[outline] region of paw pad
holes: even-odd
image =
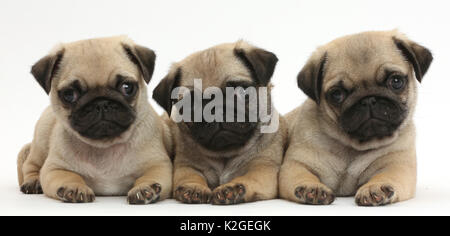
[[[232,185],[228,185],[220,186],[214,190],[212,203],[218,205],[227,205],[243,203],[246,191],[246,189],[244,185],[240,184],[235,184],[234,186]]]

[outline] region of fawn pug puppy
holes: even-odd
[[[421,82],[433,59],[432,55],[428,49],[408,39],[397,31],[387,32],[367,32],[340,38],[318,49],[311,57],[298,76],[298,85],[310,99],[286,116],[289,126],[289,144],[280,174],[280,194],[282,198],[305,204],[331,204],[336,196],[351,196],[356,194],[356,204],[363,206],[375,206],[388,204],[412,198],[415,193],[416,175],[415,128],[412,119],[416,105],[417,89],[417,81]]]
[[[22,192],[29,194],[35,194],[43,192],[48,196],[65,202],[82,203],[94,201],[95,195],[109,196],[114,195],[128,195],[129,204],[147,204],[170,197],[172,187],[172,166],[167,149],[170,145],[169,140],[164,138],[164,131],[168,129],[149,104],[146,87],[152,76],[156,57],[152,50],[135,44],[124,36],[86,40],[57,46],[50,54],[38,61],[32,68],[33,76],[50,96],[51,106],[45,110],[36,126],[33,142],[23,148],[18,157],[19,180]]]
[[[283,119],[279,120],[277,111],[270,104],[270,81],[278,60],[275,54],[239,41],[240,42],[219,45],[193,54],[182,61],[174,65],[168,74],[154,90],[153,97],[167,112],[171,117],[170,124],[175,145],[174,173],[174,198],[180,202],[193,204],[208,203],[224,205],[276,198],[278,193],[277,178],[283,155],[285,138],[288,134]],[[265,104],[270,110],[269,120],[263,121],[259,119],[251,121],[247,116],[244,122],[226,122],[218,120],[208,121],[203,117],[197,122],[190,121],[174,122],[182,113],[180,108],[173,104],[180,99],[172,99],[171,95],[174,88],[183,87],[188,90],[186,95],[195,97],[195,79],[202,79],[202,89],[199,93],[205,95],[210,88],[217,88],[227,94],[226,88],[242,88],[235,90],[236,94],[231,94],[232,98],[242,97],[248,113],[250,104],[262,107],[262,103],[251,103],[245,92],[252,88],[257,89],[267,87],[268,95]],[[279,121],[279,128],[274,132],[261,133],[261,127]],[[225,111],[228,106],[235,101],[227,100],[223,106],[224,116],[234,116],[233,112]],[[200,103],[209,100],[201,98]]]

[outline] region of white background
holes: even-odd
[[[0,148],[0,214],[24,215],[29,214],[97,215],[101,214],[152,215],[381,215],[446,215],[450,214],[449,125],[449,97],[450,81],[446,72],[449,68],[450,55],[449,10],[448,1],[394,1],[390,0],[364,1],[359,0],[345,1],[246,1],[238,0],[216,1],[205,0],[173,1],[166,0],[140,1],[48,1],[1,0],[0,5]],[[420,87],[419,102],[415,118],[418,130],[417,144],[418,162],[418,187],[417,196],[414,200],[381,208],[360,208],[354,205],[352,198],[340,198],[331,206],[305,206],[277,200],[226,207],[181,205],[171,200],[148,206],[127,206],[125,198],[98,198],[95,203],[84,205],[63,204],[42,196],[26,196],[19,192],[16,174],[16,156],[23,144],[31,141],[35,123],[43,110],[49,103],[47,96],[29,73],[31,66],[48,52],[54,44],[88,38],[126,34],[138,43],[154,49],[158,55],[155,72],[149,88],[154,88],[167,72],[171,63],[180,60],[192,52],[210,47],[216,44],[244,39],[256,45],[275,52],[280,60],[273,78],[275,105],[284,114],[301,104],[306,98],[296,85],[296,76],[309,56],[316,47],[343,35],[371,30],[388,30],[398,28],[414,40],[430,48],[434,52],[435,60]],[[161,113],[160,108],[152,100],[152,105]]]

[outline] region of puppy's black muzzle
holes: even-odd
[[[72,127],[81,135],[84,137],[95,140],[114,138],[126,131],[135,120],[136,116],[134,111],[128,105],[112,99],[106,98],[97,98],[73,112],[70,118]]]
[[[375,138],[382,138],[390,136],[396,131],[406,117],[407,110],[405,105],[388,98],[381,96],[368,96],[359,100],[342,114],[340,121],[343,128],[350,136],[357,139],[361,142],[369,141]]]
[[[254,131],[257,126],[257,122],[209,122],[198,122],[196,123],[189,123],[188,126],[194,139],[204,147],[210,150],[217,151],[232,150],[244,146],[247,142],[253,135]]]
[[[223,122],[206,122],[203,116],[201,122],[185,122],[190,131],[191,135],[194,139],[197,142],[208,150],[217,151],[233,150],[244,146],[254,134],[259,122],[258,120],[254,121],[251,121],[250,116],[250,112],[255,112],[250,110],[248,100],[238,100],[236,97],[236,100],[225,101],[221,112],[224,120]],[[231,104],[235,105],[232,111],[233,122],[226,122],[228,107]],[[240,112],[245,112],[244,120],[240,121],[237,117]],[[245,103],[244,111],[240,111],[238,108],[238,103]],[[203,106],[212,101],[209,99],[202,99]],[[195,107],[191,106],[191,116],[193,119]]]

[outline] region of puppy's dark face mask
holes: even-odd
[[[83,137],[94,140],[104,140],[116,138],[129,129],[136,119],[136,112],[132,104],[137,94],[138,89],[138,84],[134,82],[125,82],[122,78],[122,76],[118,76],[117,87],[110,87],[106,86],[89,89],[83,89],[77,80],[69,86],[60,90],[58,94],[64,107],[70,111],[69,119],[71,127]]]
[[[326,96],[327,104],[336,112],[338,123],[345,132],[353,139],[357,140],[362,143],[376,139],[381,139],[392,136],[397,130],[408,116],[409,109],[408,106],[408,87],[409,85],[407,76],[391,75],[391,77],[386,78],[386,82],[365,87],[360,85],[355,88],[347,88],[337,85],[327,91]]]
[[[253,137],[260,122],[257,116],[255,121],[250,118],[250,113],[257,114],[256,112],[251,109],[250,103],[255,101],[250,101],[249,97],[245,95],[245,89],[244,90],[235,90],[234,94],[227,95],[226,88],[222,90],[225,97],[223,104],[219,104],[221,109],[217,110],[215,107],[212,111],[212,114],[221,113],[224,120],[218,121],[215,120],[208,122],[203,115],[201,121],[196,122],[194,119],[195,115],[195,105],[192,103],[190,116],[192,119],[188,122],[183,122],[182,125],[186,127],[194,140],[205,148],[212,151],[216,151],[233,150],[238,149],[246,145],[249,140]],[[201,99],[203,107],[214,104],[214,99]],[[194,92],[191,92],[191,101],[195,101],[194,96],[195,98]],[[180,114],[182,117],[184,111],[180,108]],[[239,114],[242,114],[242,120],[239,120]],[[227,121],[227,117],[231,117],[232,121]],[[243,93],[242,95],[235,93]]]

